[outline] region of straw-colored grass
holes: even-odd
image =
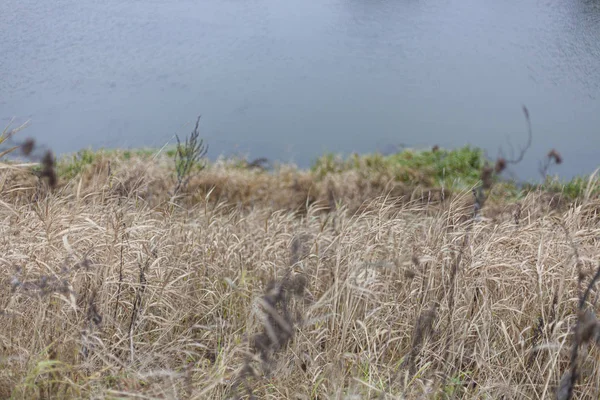
[[[532,192],[517,203],[486,204],[479,219],[472,220],[472,195],[468,188],[451,196],[402,186],[379,176],[367,181],[353,170],[334,173],[316,183],[310,173],[286,167],[272,174],[214,166],[190,181],[186,197],[172,199],[173,173],[158,160],[133,157],[127,160],[103,159],[51,190],[13,169],[0,169],[0,355],[0,398],[49,398],[216,399],[254,396],[260,399],[354,399],[399,398],[533,399],[552,398],[564,372],[568,369],[579,294],[577,263],[588,283],[598,264],[600,229],[599,202],[589,197],[558,208],[548,194]],[[580,378],[575,388],[575,398],[600,398],[599,350],[590,345],[580,351]],[[590,300],[594,304],[597,291],[594,287]]]

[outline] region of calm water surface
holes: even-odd
[[[536,177],[537,162],[551,146],[561,150],[566,163],[555,171],[567,176],[591,172],[600,165],[600,3],[596,0],[315,0],[292,1],[270,0],[52,0],[4,0],[0,1],[0,126],[14,116],[19,120],[32,119],[27,132],[59,152],[72,152],[84,147],[118,147],[161,146],[176,134],[187,135],[195,116],[202,114],[202,132],[211,147],[211,155],[239,153],[295,162],[305,167],[322,151],[347,152],[389,151],[399,145],[418,147],[436,144],[448,147],[470,144],[486,148],[492,157],[510,140],[515,146],[525,141],[526,127],[521,107],[525,103],[531,114],[534,132],[534,145],[516,172],[523,178]]]

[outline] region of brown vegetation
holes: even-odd
[[[5,290],[0,293],[2,364],[0,370],[0,398],[281,398],[304,399],[347,398],[553,398],[560,385],[559,398],[599,398],[600,381],[597,343],[599,329],[595,314],[597,292],[593,279],[598,263],[600,228],[599,201],[591,197],[555,208],[545,193],[533,192],[516,204],[486,202],[482,191],[450,193],[406,187],[382,175],[366,178],[351,170],[316,180],[310,173],[283,166],[273,173],[216,164],[187,180],[184,193],[173,195],[172,188],[178,183],[165,159],[100,157],[75,179],[52,181],[50,158],[37,176],[8,164],[0,172],[0,280]],[[501,161],[489,173],[505,168]]]
[[[173,161],[163,154],[83,153],[71,163],[57,163],[51,151],[38,148],[32,139],[6,149],[4,155],[20,149],[23,156],[38,163],[34,169],[19,164],[0,164],[0,284],[6,289],[0,293],[0,398],[146,398],[193,399],[458,398],[546,399],[600,398],[600,372],[597,364],[600,324],[596,315],[600,224],[597,179],[572,181],[566,199],[548,185],[514,196],[515,186],[502,186],[499,176],[509,165],[520,163],[532,140],[528,109],[523,108],[528,125],[528,141],[518,155],[480,163],[479,153],[468,149],[451,154],[434,146],[433,152],[413,156],[354,158],[345,163],[326,157],[312,173],[284,165],[266,173],[266,160],[205,162],[206,148],[196,128],[184,144],[179,140]],[[539,169],[545,179],[550,167],[563,162],[559,152],[551,149]],[[462,173],[477,184],[452,186],[452,192],[445,186],[446,178]],[[11,141],[14,131],[4,130],[1,142]]]

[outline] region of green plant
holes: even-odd
[[[58,175],[67,179],[71,179],[77,176],[86,169],[86,167],[94,163],[94,162],[98,154],[89,149],[83,149],[74,154],[69,157],[67,157],[59,162],[58,167]]]
[[[359,156],[354,154],[345,159],[338,155],[332,154],[326,154],[315,161],[310,169],[319,179],[329,175],[351,170],[358,171],[362,176],[367,177],[373,174],[385,174],[397,181],[413,185],[426,185],[445,186],[463,188],[470,187],[479,181],[482,167],[486,164],[486,160],[481,149],[468,146],[451,150],[435,148],[430,150],[407,150],[387,156],[378,153]]]
[[[195,168],[200,171],[204,169],[206,165],[203,160],[207,153],[209,147],[204,145],[203,139],[199,138],[199,130],[198,130],[200,118],[200,115],[196,122],[194,130],[191,133],[186,139],[183,145],[176,134],[177,144],[174,159],[177,183],[174,192],[176,194],[186,187],[188,183],[192,173]]]

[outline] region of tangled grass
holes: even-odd
[[[379,174],[367,177],[352,170],[333,172],[316,181],[310,173],[284,167],[273,173],[214,165],[188,181],[185,197],[169,195],[176,179],[160,158],[100,156],[52,189],[18,167],[0,169],[0,310],[0,398],[156,398],[181,399],[230,398],[291,399],[514,398],[599,398],[598,325],[595,315],[597,291],[593,281],[600,251],[600,201],[591,194],[598,183],[592,179],[586,195],[571,203],[558,202],[545,191],[531,191],[517,202],[487,202],[473,219],[474,200],[470,189],[448,193],[403,186]],[[588,290],[584,309],[579,303],[586,286]]]

